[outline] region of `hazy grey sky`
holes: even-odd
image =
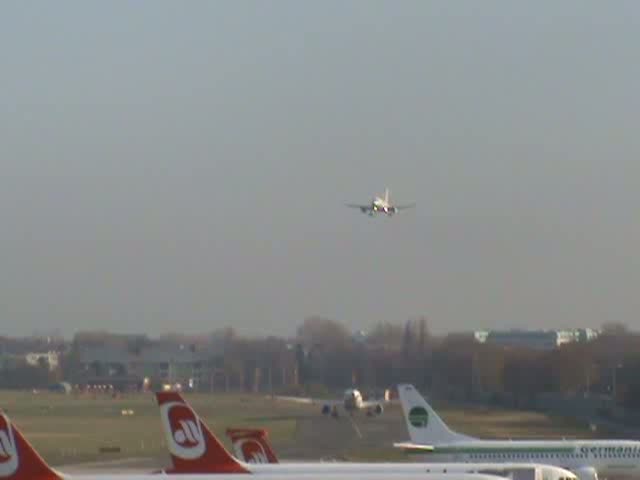
[[[640,328],[640,230],[638,213],[640,202],[640,1],[369,1],[137,1],[14,1],[0,4],[0,127],[1,153],[0,334],[29,334],[35,330],[104,328],[124,332],[201,332],[228,325],[249,334],[292,333],[305,316],[316,314],[341,320],[355,329],[425,314],[436,332],[487,327],[597,326],[606,321],[623,321]],[[369,218],[342,206],[346,202],[366,201],[388,184],[398,202],[417,201],[418,209],[393,218]]]

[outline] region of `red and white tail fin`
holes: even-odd
[[[186,402],[178,392],[157,392],[156,396],[160,409],[161,421],[174,468],[166,473],[178,473],[182,474],[199,473],[250,473],[250,471],[231,455]]]
[[[0,479],[5,480],[61,480],[60,476],[50,468],[38,453],[33,448],[18,430],[10,421],[6,415],[0,413]]]
[[[246,463],[279,463],[268,439],[268,434],[266,430],[258,429],[227,429],[226,434],[231,440],[233,444],[235,456]]]

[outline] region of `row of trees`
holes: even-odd
[[[528,403],[542,393],[590,396],[601,394],[613,397],[616,402],[631,408],[640,408],[640,377],[636,373],[640,364],[640,336],[619,324],[604,325],[598,339],[583,343],[570,343],[553,350],[536,350],[524,348],[510,348],[478,342],[470,335],[431,336],[425,317],[410,320],[403,324],[380,323],[368,334],[364,342],[356,342],[346,328],[337,322],[318,318],[309,318],[298,330],[298,341],[307,348],[305,356],[300,349],[297,359],[300,366],[301,382],[307,384],[319,383],[335,387],[354,384],[383,388],[402,382],[410,382],[426,388],[434,395],[469,400],[482,398],[515,404]]]
[[[61,369],[51,371],[47,365],[29,365],[25,363],[20,363],[14,366],[0,370],[0,388],[15,389],[36,389],[45,388],[50,385],[61,380]]]
[[[607,394],[628,407],[640,409],[640,376],[636,375],[640,362],[640,336],[619,325],[606,325],[600,337],[587,343],[573,343],[548,351],[501,347],[477,342],[470,336],[437,337],[430,334],[426,317],[412,319],[402,324],[380,323],[365,335],[355,335],[341,322],[319,317],[310,317],[300,325],[294,338],[246,338],[227,328],[202,336],[168,335],[153,341],[145,336],[120,336],[102,332],[84,332],[77,334],[65,351],[59,371],[50,372],[45,368],[21,366],[0,371],[0,386],[18,388],[41,386],[53,380],[72,377],[79,364],[77,356],[80,346],[118,345],[135,356],[154,342],[181,344],[193,352],[202,352],[203,368],[210,373],[205,383],[212,389],[263,389],[295,391],[336,389],[356,386],[366,389],[383,389],[401,382],[410,382],[428,389],[434,395],[469,400],[483,398],[520,404],[530,401],[541,393],[552,392],[563,394]]]

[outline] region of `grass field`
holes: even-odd
[[[130,395],[115,399],[107,396],[86,396],[0,392],[0,405],[46,459],[53,465],[72,464],[128,458],[141,458],[141,465],[148,469],[167,466],[168,459],[159,420],[159,411],[151,394]],[[406,460],[404,454],[392,448],[391,444],[408,438],[399,406],[391,405],[382,416],[373,418],[357,415],[353,421],[344,416],[337,419],[323,417],[316,406],[277,401],[258,395],[219,394],[215,395],[191,394],[186,397],[214,431],[229,445],[223,431],[228,427],[255,427],[267,429],[278,454],[285,459],[301,459],[338,458],[352,460]],[[589,437],[593,435],[586,427],[570,420],[550,417],[536,413],[483,409],[459,410],[444,409],[441,414],[452,427],[466,433],[487,438],[560,438]],[[120,447],[120,453],[100,453],[101,447]],[[135,411],[130,417],[121,415],[123,409]]]
[[[37,394],[0,392],[0,404],[13,421],[46,459],[54,465],[103,460],[125,457],[151,457],[162,462],[167,459],[164,438],[160,427],[159,412],[152,394],[131,395],[116,399],[101,395],[95,396],[67,396],[51,394]],[[273,440],[292,438],[296,427],[297,405],[286,408],[275,408],[262,397],[239,395],[188,395],[188,399],[210,426],[224,438],[224,429],[229,426],[253,426],[268,428]],[[101,454],[100,449],[104,447],[120,447],[121,454]],[[123,416],[121,411],[133,409],[134,415]]]

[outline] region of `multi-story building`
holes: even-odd
[[[557,348],[564,344],[575,342],[587,342],[597,338],[599,331],[588,328],[557,330],[552,329],[548,330],[495,330],[479,331],[473,332],[473,338],[477,341],[481,343],[493,344],[508,347],[520,347],[536,349],[548,350]]]
[[[210,366],[219,363],[219,356],[208,350],[200,351],[188,346],[169,343],[157,343],[142,347],[136,351],[113,345],[94,345],[80,347],[78,353],[81,375],[83,382],[105,384],[110,382],[132,384],[150,381],[174,384],[178,383],[196,389],[202,381]]]

